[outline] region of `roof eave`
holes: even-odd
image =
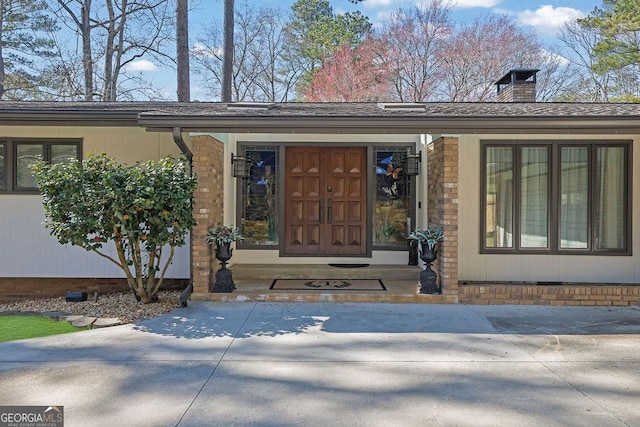
[[[5,111],[0,112],[1,125],[14,126],[36,125],[41,126],[76,126],[80,125],[93,126],[116,126],[139,127],[138,118],[139,111],[78,111],[74,110],[70,111],[66,110],[50,111],[30,111],[26,110],[20,111]]]
[[[384,117],[351,118],[337,117],[239,117],[235,118],[141,116],[138,124],[150,131],[171,131],[176,125],[186,132],[257,133],[288,133],[389,134],[438,133],[506,133],[529,134],[591,134],[596,133],[619,134],[640,134],[640,118],[630,117],[525,117],[481,117],[396,117],[392,118]]]

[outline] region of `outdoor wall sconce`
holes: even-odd
[[[405,171],[406,175],[411,176],[420,175],[421,152],[421,151],[415,154],[411,154],[407,155],[407,158]]]
[[[235,156],[232,152],[231,157],[232,169],[232,173],[234,177],[247,178],[249,177],[249,164],[246,158],[239,156]]]

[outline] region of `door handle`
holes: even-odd
[[[322,224],[324,223],[324,199],[322,198],[320,198],[319,203],[319,223]]]
[[[332,200],[333,199],[329,198],[328,201],[327,223],[330,224],[332,224]]]

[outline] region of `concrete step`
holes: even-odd
[[[232,293],[193,293],[190,298],[195,301],[238,302],[289,302],[304,303],[308,302],[347,303],[400,303],[423,304],[454,304],[458,302],[457,295],[426,295],[420,294],[415,291],[403,293],[393,292],[363,292],[335,291],[331,292],[313,291],[284,291],[266,290],[262,291],[252,290],[245,290],[240,286]]]

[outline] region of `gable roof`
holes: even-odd
[[[4,102],[0,103],[0,123],[4,125],[54,125],[141,126],[150,130],[169,131],[178,128],[186,132],[223,132],[378,133],[600,133],[640,134],[640,104],[604,103],[413,103],[405,107],[399,104],[353,103],[284,103],[243,105],[222,103],[128,102],[106,103],[66,102]]]

